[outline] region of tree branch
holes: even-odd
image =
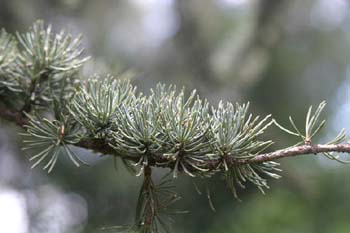
[[[232,156],[226,158],[225,162],[230,166],[247,164],[262,163],[288,157],[292,157],[302,155],[312,154],[316,155],[320,153],[333,152],[346,153],[350,153],[350,143],[342,143],[340,144],[308,144],[297,146],[295,146],[267,153],[258,154],[252,158],[244,159],[237,159]],[[75,146],[91,150],[98,153],[117,156],[113,148],[106,143],[104,139],[85,138],[73,145]],[[3,108],[0,108],[0,118],[16,123],[19,126],[23,128],[28,122],[28,118],[20,112]],[[168,160],[161,155],[152,157],[149,160],[149,165],[152,166],[173,168],[175,164],[175,161],[166,163]],[[222,158],[218,159],[205,160],[205,164],[199,161],[197,165],[210,170],[216,170],[222,163]],[[122,156],[123,159],[136,162],[140,159],[132,156]],[[192,170],[191,168],[187,168],[188,170]]]
[[[22,112],[18,111],[16,111],[0,107],[0,118],[2,118],[9,121],[16,123],[18,126],[23,127],[28,123],[28,119]]]
[[[138,227],[142,227],[150,231],[152,230],[152,226],[154,223],[155,212],[156,204],[156,200],[154,200],[154,196],[152,195],[153,187],[152,180],[151,175],[152,177],[152,171],[151,167],[147,166],[145,167],[144,176],[144,182],[140,191],[141,195],[145,195],[146,197],[144,222],[142,224],[140,221],[140,226]]]
[[[283,149],[268,153],[260,154],[251,159],[244,160],[240,160],[239,163],[259,163],[276,160],[281,158],[290,157],[301,155],[312,154],[316,155],[320,153],[331,152],[350,153],[350,144],[348,143],[344,143],[340,144],[332,144],[328,145],[322,144],[316,144],[296,146],[284,149]]]

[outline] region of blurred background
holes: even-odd
[[[265,115],[270,113],[283,124],[287,124],[288,116],[293,115],[297,123],[303,124],[308,105],[316,105],[325,99],[328,103],[324,117],[328,119],[328,124],[318,140],[322,142],[335,135],[344,126],[350,133],[350,0],[205,0],[98,0],[0,0],[0,28],[4,27],[9,32],[24,32],[37,19],[43,19],[57,30],[67,28],[74,34],[82,33],[87,54],[93,57],[85,66],[82,72],[86,76],[96,73],[106,73],[117,74],[130,68],[137,74],[133,81],[145,93],[158,82],[178,84],[190,90],[194,88],[214,105],[220,100],[235,102],[251,102],[251,111],[256,114]],[[39,168],[31,170],[27,155],[20,150],[21,145],[17,127],[1,119],[0,124],[0,233],[85,233],[100,232],[102,227],[132,223],[139,189],[142,178],[130,176],[121,165],[115,170],[112,159],[92,154],[88,151],[77,149],[78,154],[91,160],[91,167],[76,168],[63,158],[52,174],[48,175]],[[255,188],[248,185],[246,189],[239,191],[240,202],[235,199],[218,175],[208,181],[216,212],[211,211],[206,196],[197,194],[190,178],[182,177],[175,181],[176,189],[183,198],[177,205],[178,209],[189,210],[189,214],[174,216],[176,223],[171,225],[173,232],[182,233],[244,233],[287,233],[291,232],[308,233],[350,233],[350,166],[326,160],[320,156],[301,156],[282,160],[283,179],[270,181],[270,188],[264,196]],[[276,141],[271,150],[293,145],[297,140],[272,127],[266,135]]]

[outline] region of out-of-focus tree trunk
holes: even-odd
[[[272,48],[277,45],[281,37],[281,22],[277,19],[281,19],[281,14],[285,13],[286,6],[289,2],[286,0],[260,0],[257,6],[257,14],[255,26],[251,37],[248,43],[242,48],[236,63],[232,65],[232,71],[235,76],[240,79],[251,79],[252,82],[262,76],[263,73],[269,62],[270,55],[273,50]],[[256,64],[260,62],[260,64],[251,68],[251,64]],[[255,60],[262,59],[259,61]]]
[[[16,28],[16,25],[17,21],[15,17],[15,15],[12,11],[12,9],[10,6],[10,1],[2,0],[0,0],[0,28],[6,28],[7,31],[12,31],[12,29]]]
[[[207,45],[205,41],[201,36],[201,32],[192,6],[194,2],[191,0],[176,0],[176,7],[179,17],[180,22],[180,26],[178,31],[174,38],[174,42],[176,47],[180,49],[180,52],[182,60],[182,65],[185,66],[185,70],[191,71],[195,82],[200,81],[203,86],[208,86],[217,85],[217,81],[210,67],[209,60],[211,51],[210,50],[211,47]]]

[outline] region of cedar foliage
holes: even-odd
[[[261,189],[268,188],[267,177],[279,178],[277,158],[310,152],[319,153],[318,147],[312,147],[312,139],[326,123],[319,117],[326,103],[321,103],[315,111],[310,107],[306,117],[305,130],[300,130],[290,116],[291,130],[280,125],[269,115],[265,117],[254,116],[249,113],[249,103],[241,104],[221,101],[217,106],[212,106],[193,91],[188,96],[183,88],[179,92],[176,87],[159,84],[148,95],[138,92],[129,79],[130,74],[126,73],[115,77],[109,75],[105,77],[95,76],[82,80],[79,70],[89,58],[84,56],[81,44],[81,36],[74,38],[64,30],[54,34],[50,25],[46,27],[40,19],[25,33],[8,34],[3,28],[0,35],[0,100],[1,116],[11,120],[11,112],[18,118],[17,123],[26,130],[22,134],[24,145],[23,150],[28,150],[31,155],[32,167],[40,166],[48,172],[52,171],[59,157],[66,156],[78,167],[84,163],[83,154],[76,155],[71,148],[77,145],[114,158],[120,158],[124,165],[136,176],[144,175],[144,180],[139,195],[134,225],[109,228],[119,232],[170,232],[166,219],[171,210],[171,205],[180,198],[173,190],[171,180],[182,175],[206,179],[220,173],[233,193],[237,198],[237,187],[243,187],[247,181]],[[261,140],[261,136],[269,126],[274,124],[288,134],[298,137],[300,141],[297,145],[270,153],[265,153],[274,140]],[[344,129],[335,138],[324,144],[339,148],[337,152],[347,152],[348,143],[342,144],[347,138]],[[152,179],[152,169],[169,169],[169,174],[156,185]],[[321,151],[327,157],[344,163],[330,149]],[[303,145],[311,147],[306,152],[290,151]]]

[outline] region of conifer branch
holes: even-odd
[[[174,86],[157,85],[148,96],[138,92],[128,79],[117,79],[111,76],[101,78],[96,76],[83,81],[76,75],[79,69],[89,57],[82,57],[83,50],[80,45],[81,37],[75,39],[64,31],[54,35],[49,25],[46,29],[42,21],[37,21],[26,34],[18,34],[16,38],[2,30],[0,34],[0,118],[13,122],[25,129],[23,150],[31,150],[36,151],[29,160],[34,161],[33,167],[45,162],[44,169],[51,173],[60,154],[65,154],[77,166],[84,162],[71,150],[71,146],[81,147],[101,154],[121,158],[125,166],[133,171],[135,166],[140,168],[138,175],[144,174],[144,183],[141,189],[135,224],[126,228],[126,232],[141,232],[146,233],[159,232],[159,226],[168,231],[162,215],[168,211],[168,206],[180,198],[169,189],[168,179],[155,186],[151,178],[151,170],[157,168],[169,168],[173,178],[177,178],[179,173],[194,177],[208,178],[217,173],[222,174],[228,186],[237,198],[236,186],[244,188],[245,182],[250,182],[261,190],[268,187],[266,177],[279,178],[278,159],[309,154],[321,154],[330,159],[343,163],[350,162],[341,160],[335,153],[350,153],[350,144],[344,129],[338,135],[325,144],[316,144],[313,140],[327,122],[319,117],[327,104],[323,102],[313,111],[311,106],[306,115],[304,129],[299,129],[292,117],[288,118],[293,129],[288,129],[281,125],[269,115],[263,118],[248,113],[249,104],[236,104],[220,102],[217,107],[211,107],[207,101],[202,99],[193,90],[188,97],[183,89],[178,92]],[[298,138],[299,142],[294,146],[270,152],[265,152],[274,142],[260,140],[261,135],[273,124],[286,133]]]
[[[285,158],[303,155],[316,155],[322,153],[336,152],[341,153],[350,153],[350,143],[330,144],[310,144],[306,143],[305,145],[300,145],[274,151],[273,152],[257,154],[253,158],[243,159],[234,159],[232,158],[227,160],[228,165],[232,166],[238,164],[248,164],[261,163],[270,161],[274,161]],[[115,155],[115,150],[102,139],[89,138],[84,138],[73,145],[79,147],[86,149],[105,155]],[[11,110],[0,106],[0,117],[8,121],[16,123],[18,126],[23,127],[28,123],[29,119],[23,114],[19,111]],[[162,166],[166,159],[158,157],[157,159],[150,160],[149,163],[154,166],[165,167],[173,168],[174,163],[170,163]],[[220,165],[221,159],[213,159],[211,160],[207,160],[204,167],[210,170],[216,169]],[[130,156],[123,156],[123,158],[132,162],[137,162],[137,158]]]
[[[20,111],[16,111],[9,109],[8,109],[4,107],[0,107],[0,118],[2,118],[8,121],[16,123],[18,126],[22,127],[27,124],[28,124],[29,119]]]
[[[298,146],[291,147],[284,149],[278,150],[273,152],[256,155],[254,158],[239,162],[246,163],[260,163],[268,161],[274,161],[278,159],[302,155],[312,154],[316,155],[322,153],[336,152],[341,153],[350,153],[350,144],[348,143],[342,143],[340,144],[333,144],[329,145],[325,144],[309,144]]]

